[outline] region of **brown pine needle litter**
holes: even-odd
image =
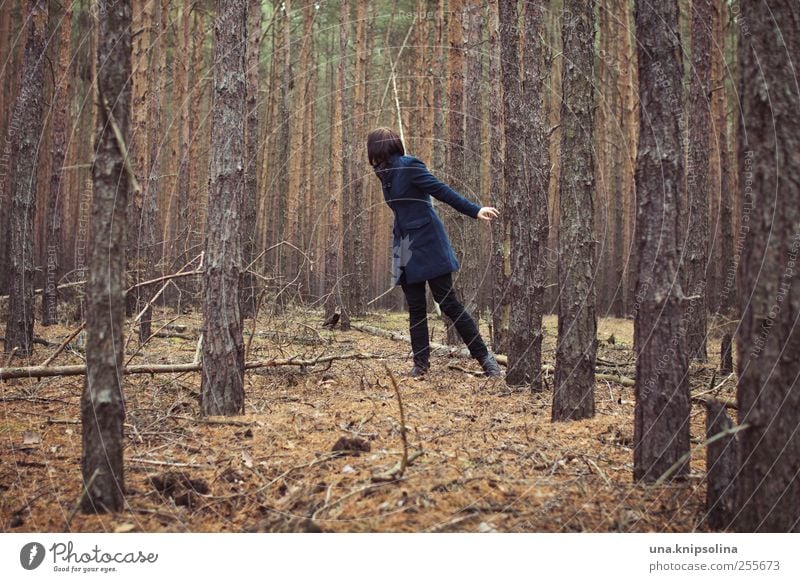
[[[362,332],[321,329],[322,314],[305,310],[257,321],[249,359],[292,359],[319,364],[254,368],[246,373],[246,415],[227,418],[199,418],[199,375],[195,371],[124,376],[126,406],[125,509],[121,514],[89,515],[73,511],[82,494],[80,407],[82,376],[10,379],[0,386],[0,531],[120,531],[336,531],[340,532],[421,531],[704,531],[705,470],[703,450],[694,450],[689,479],[658,486],[632,483],[633,388],[613,382],[613,377],[634,376],[631,321],[606,319],[600,322],[598,337],[615,336],[615,344],[601,343],[596,392],[597,416],[589,421],[551,424],[549,393],[536,394],[449,367],[479,372],[477,361],[434,355],[428,377],[419,381],[404,376],[412,367],[407,343]],[[136,357],[140,364],[192,363],[201,322],[196,314],[180,318],[187,337],[153,337]],[[377,312],[359,322],[383,329],[407,333],[407,315]],[[38,328],[36,333],[58,346],[74,329],[74,325]],[[693,403],[692,436],[697,444],[705,441],[703,404]],[[546,317],[544,362],[554,362],[556,320]],[[35,365],[47,359],[55,348],[37,343],[32,357],[13,361],[15,366]],[[692,370],[692,388],[700,393],[708,386],[713,371],[696,365]],[[59,355],[59,365],[83,364],[81,353],[67,349]],[[361,440],[360,450],[331,451],[341,437]],[[442,341],[444,331],[440,320],[430,317],[434,341]],[[333,360],[325,356],[370,353],[378,358]],[[732,399],[734,382],[727,382],[716,396]],[[155,310],[154,328],[175,316]],[[179,483],[173,487],[154,487],[163,482]],[[37,433],[39,439],[24,439],[23,434]]]

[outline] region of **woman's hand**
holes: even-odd
[[[499,212],[496,208],[492,207],[482,207],[478,213],[477,218],[485,220],[490,221],[494,218],[499,217]]]

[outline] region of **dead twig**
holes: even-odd
[[[393,386],[397,400],[399,409],[400,422],[401,426],[400,431],[403,447],[403,453],[399,465],[384,473],[373,475],[372,479],[374,482],[383,481],[389,481],[401,478],[404,473],[409,461],[407,436],[404,409],[402,399],[400,393],[398,384],[388,365],[384,365]]]
[[[64,340],[59,345],[54,353],[45,360],[41,365],[42,367],[46,367],[50,365],[56,358],[66,347],[69,343],[79,335],[81,331],[85,330],[85,321],[80,326],[70,333],[70,335]]]
[[[153,465],[158,466],[162,466],[186,468],[194,468],[199,469],[212,467],[210,466],[212,465],[204,464],[187,463],[153,460],[136,458],[132,458],[127,461],[130,463],[136,463]]]
[[[207,418],[197,418],[182,416],[171,415],[166,418],[192,422],[197,424],[220,425],[225,425],[246,427],[255,426],[259,423],[253,421],[246,421],[229,419]]]

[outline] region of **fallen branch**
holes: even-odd
[[[148,341],[153,338],[172,339],[180,339],[190,341],[194,341],[196,338],[196,336],[177,332],[163,331],[156,331],[150,335],[144,343],[138,348],[141,348]]]
[[[398,384],[388,365],[384,365],[393,386],[398,403],[400,420],[400,431],[403,447],[403,452],[402,457],[398,465],[387,472],[371,476],[373,481],[391,481],[397,478],[401,478],[404,473],[409,461],[408,448],[404,410]]]
[[[80,326],[67,336],[57,348],[55,352],[44,361],[41,365],[42,367],[46,367],[50,365],[56,358],[66,347],[69,343],[83,331],[85,327],[85,321]]]
[[[199,424],[218,425],[224,425],[246,427],[254,426],[258,423],[254,421],[247,421],[219,418],[199,418],[171,415],[166,418],[180,420]]]
[[[212,465],[206,464],[200,464],[179,462],[163,461],[146,459],[136,458],[131,458],[127,462],[159,466],[200,469],[213,467]]]
[[[600,373],[595,375],[596,380],[607,380],[628,387],[633,387],[635,384],[635,380],[624,376],[615,374],[610,374]]]
[[[70,365],[49,367],[43,366],[19,367],[8,367],[0,368],[0,380],[16,378],[35,378],[65,376],[78,376],[86,374],[86,365]],[[266,367],[289,366],[313,366],[317,364],[349,359],[382,359],[383,355],[355,352],[351,352],[339,355],[320,356],[312,359],[301,359],[294,357],[281,359],[257,360],[245,363],[245,369],[253,369]],[[141,374],[181,373],[201,371],[203,366],[198,362],[177,364],[143,364],[127,366],[121,372],[126,375]]]

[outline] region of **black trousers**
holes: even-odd
[[[468,348],[472,357],[478,359],[488,355],[488,349],[480,335],[478,327],[473,319],[458,299],[452,287],[452,274],[448,273],[427,281],[435,300],[439,304],[441,309],[454,323],[456,329]],[[427,367],[429,363],[430,350],[427,320],[427,305],[425,281],[411,284],[405,283],[405,273],[402,273],[400,282],[408,304],[409,314],[409,326],[413,353],[415,363]]]

